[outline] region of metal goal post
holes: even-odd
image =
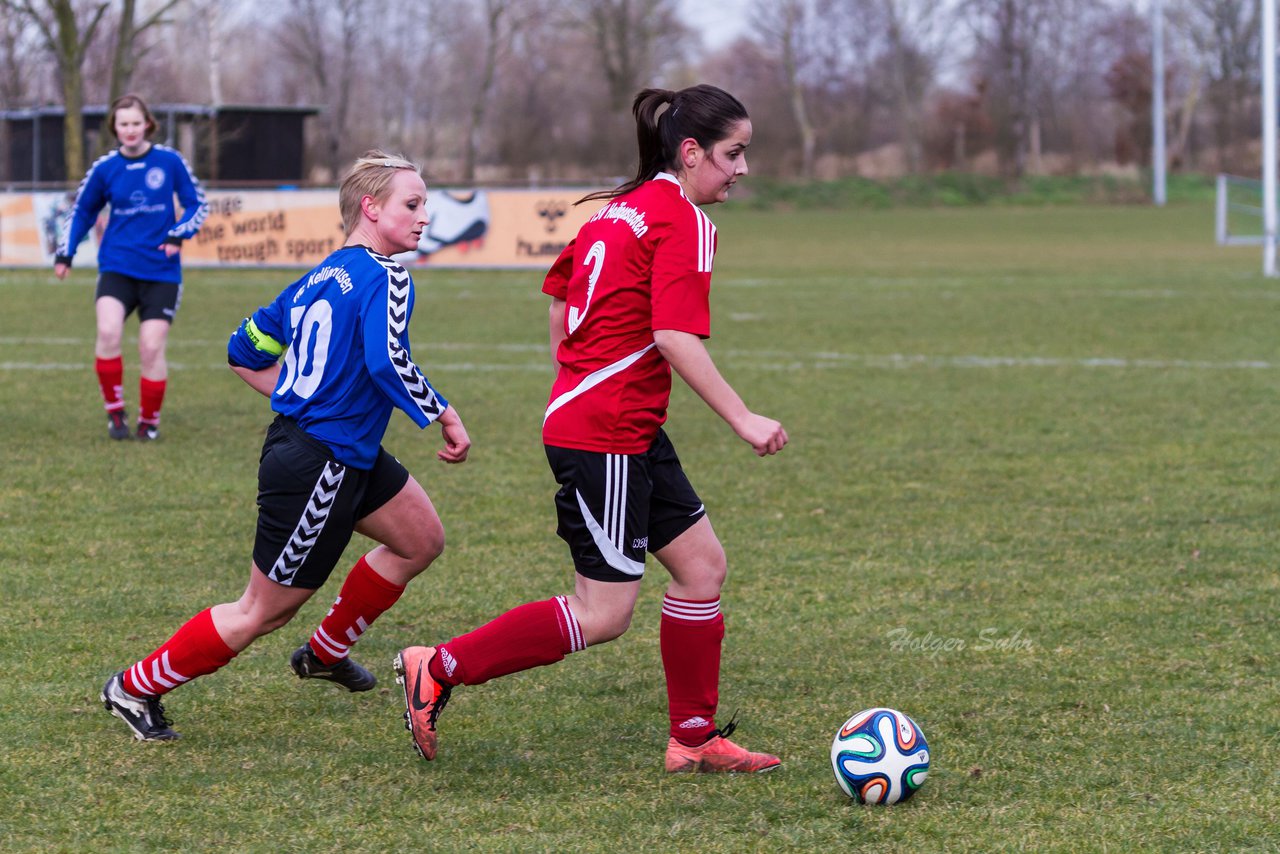
[[[1225,246],[1240,245],[1263,245],[1265,241],[1265,213],[1263,197],[1264,186],[1261,180],[1226,174],[1218,174],[1216,183],[1215,204],[1215,232],[1217,244]]]

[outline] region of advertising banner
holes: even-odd
[[[584,222],[601,207],[601,202],[573,203],[588,191],[579,189],[516,190],[444,190],[428,188],[427,210],[430,221],[416,251],[397,257],[406,266],[427,265],[455,268],[547,268]],[[336,189],[280,190],[207,191],[210,212],[199,234],[183,246],[183,263],[188,266],[312,267],[344,242]],[[39,193],[0,193],[0,266],[51,266],[72,195],[65,192]],[[81,268],[95,265],[97,245],[109,213],[105,212],[75,253],[74,266]]]

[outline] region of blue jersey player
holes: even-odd
[[[159,698],[185,682],[219,669],[257,638],[285,625],[328,577],[355,531],[379,542],[350,571],[335,602],[308,641],[293,653],[290,664],[297,677],[327,679],[355,692],[373,689],[376,677],[349,658],[350,648],[380,615],[397,601],[409,580],[426,569],[444,548],[444,528],[424,488],[380,444],[394,408],[405,412],[420,428],[439,421],[445,446],[436,455],[447,464],[464,462],[471,444],[456,410],[437,392],[411,358],[407,328],[415,303],[410,274],[389,256],[414,249],[427,222],[425,186],[416,165],[373,150],[359,160],[340,188],[339,203],[347,238],[344,246],[243,322],[228,342],[230,367],[257,391],[270,398],[277,417],[268,430],[259,465],[258,522],[248,586],[238,601],[216,605],[189,619],[164,645],[106,681],[101,698],[107,710],[123,720],[139,740],[176,739]]]
[[[95,162],[79,186],[55,260],[55,276],[65,279],[77,248],[105,206],[111,211],[98,251],[99,276],[95,298],[96,317],[95,368],[108,417],[108,436],[117,440],[130,438],[123,395],[123,363],[121,342],[125,320],[136,309],[139,317],[140,394],[137,438],[143,441],[157,439],[160,411],[167,388],[166,339],[182,298],[180,252],[183,241],[196,235],[209,210],[202,189],[183,157],[174,149],[148,141],[158,127],[146,104],[135,95],[124,95],[112,104],[106,120],[121,145]]]

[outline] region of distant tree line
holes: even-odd
[[[80,174],[95,151],[80,150],[79,109],[133,90],[154,103],[315,106],[322,109],[308,137],[308,175],[330,181],[359,152],[378,145],[424,161],[433,182],[596,182],[625,174],[632,161],[631,97],[646,85],[678,88],[700,80],[728,88],[748,105],[756,132],[749,159],[753,168],[781,177],[820,178],[970,171],[1016,179],[1029,174],[1082,174],[1150,167],[1152,81],[1151,0],[755,0],[738,41],[713,49],[682,18],[679,0],[197,0],[0,0],[0,108],[66,105],[68,174]],[[1167,156],[1171,170],[1250,173],[1259,170],[1260,0],[1165,0]]]

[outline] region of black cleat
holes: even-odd
[[[361,692],[370,690],[376,686],[377,682],[374,675],[348,657],[332,665],[323,664],[315,655],[308,644],[304,644],[291,655],[290,666],[294,673],[301,679],[316,678],[331,681],[343,686],[352,692]]]
[[[157,440],[159,438],[158,431],[158,425],[139,421],[137,426],[136,435],[137,440],[145,442]]]
[[[130,432],[127,425],[125,412],[122,410],[113,410],[108,412],[108,434],[110,439],[115,440],[126,440],[130,438]]]
[[[132,731],[136,739],[146,741],[161,741],[174,740],[180,737],[172,728],[158,697],[137,697],[127,692],[122,684],[123,671],[112,676],[104,686],[100,698],[108,711],[125,722]]]

